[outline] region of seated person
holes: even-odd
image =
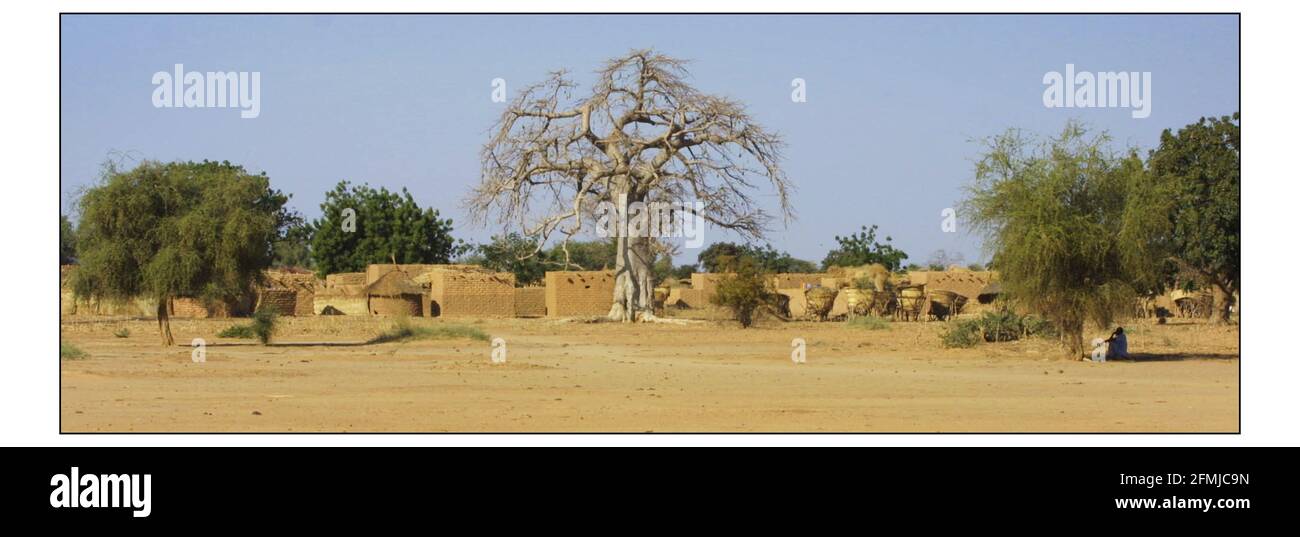
[[[1122,327],[1117,327],[1108,340],[1109,344],[1106,359],[1125,358],[1129,358],[1126,336]]]
[[[1104,339],[1098,338],[1092,341],[1093,349],[1091,355],[1091,360],[1095,362],[1103,362],[1109,359],[1128,357],[1126,336],[1123,331],[1122,327],[1118,327],[1109,338]]]

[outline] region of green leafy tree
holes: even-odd
[[[405,187],[400,193],[381,188],[376,190],[366,185],[353,186],[343,180],[332,190],[326,193],[326,200],[321,204],[322,217],[314,222],[310,249],[318,274],[364,271],[368,264],[393,262],[402,263],[445,263],[463,253],[466,246],[452,238],[452,219],[439,219],[439,211],[429,208],[421,209]]]
[[[685,265],[674,266],[670,272],[670,278],[677,280],[689,280],[693,273],[699,272],[700,268],[697,264],[689,264]]]
[[[261,278],[261,271],[270,265],[272,243],[281,233],[288,197],[270,187],[266,174],[249,174],[240,166],[206,161],[169,163],[145,162],[126,172],[109,165],[99,183],[85,192],[78,202],[81,215],[78,240],[80,266],[73,281],[74,292],[80,297],[118,299],[144,297],[156,301],[160,334],[164,345],[173,345],[167,309],[172,298],[182,296],[199,297],[209,301],[243,296]]]
[[[273,244],[273,266],[277,267],[314,268],[314,261],[311,254],[311,243],[314,229],[311,223],[305,221],[295,212],[291,221],[286,227],[282,237]]]
[[[59,252],[61,265],[71,264],[76,262],[76,236],[75,231],[68,218],[64,215],[60,215],[60,243]]]
[[[822,269],[838,266],[858,266],[869,264],[879,263],[891,271],[896,271],[901,267],[904,260],[908,259],[908,254],[892,246],[892,237],[886,236],[883,243],[877,240],[877,234],[878,226],[872,224],[870,228],[863,226],[861,231],[845,237],[838,236],[834,238],[840,246],[829,252],[822,262]]]
[[[788,253],[777,250],[769,244],[759,246],[726,242],[719,242],[710,245],[698,255],[699,265],[709,272],[725,272],[741,258],[749,258],[754,260],[760,269],[774,273],[796,273],[817,272],[817,266],[811,262],[795,258]]]
[[[776,312],[780,295],[774,289],[770,272],[764,270],[755,258],[741,255],[728,268],[732,273],[723,276],[717,284],[716,293],[709,300],[714,304],[727,308],[744,329],[752,325],[757,313],[765,310]]]
[[[1218,118],[1204,118],[1173,133],[1169,128],[1162,132],[1160,146],[1149,155],[1149,169],[1164,204],[1155,211],[1169,220],[1162,227],[1167,238],[1166,246],[1170,257],[1183,272],[1189,272],[1211,288],[1216,322],[1229,322],[1234,296],[1240,286],[1240,113]]]
[[[584,241],[570,241],[567,245],[570,261],[565,263],[564,245],[557,245],[539,251],[534,241],[517,232],[511,232],[500,236],[493,236],[488,244],[470,246],[457,262],[480,265],[493,270],[515,274],[517,283],[522,286],[538,283],[543,279],[546,271],[579,270],[608,270],[615,266],[615,241],[607,239]]]
[[[569,254],[569,262],[566,267],[565,263],[564,246],[557,244],[548,251],[548,261],[550,265],[556,267],[550,270],[604,270],[613,269],[616,265],[617,243],[615,239],[597,239],[589,241],[570,241],[567,246]]]
[[[1085,320],[1108,327],[1115,319],[1132,311],[1136,282],[1147,281],[1155,271],[1151,259],[1132,253],[1147,251],[1150,234],[1141,229],[1133,215],[1149,210],[1129,194],[1146,187],[1143,164],[1134,152],[1122,159],[1108,152],[1109,138],[1104,134],[1090,137],[1081,125],[1070,122],[1059,136],[1037,143],[1014,130],[988,140],[988,148],[977,163],[975,178],[961,209],[974,230],[986,236],[985,246],[993,253],[992,262],[1001,273],[1001,284],[1008,298],[1049,319],[1058,328],[1064,348],[1073,359],[1082,356]]]
[[[697,257],[700,266],[706,271],[712,273],[721,272],[725,272],[726,266],[731,264],[735,259],[744,255],[745,251],[744,246],[728,242],[718,242],[712,244],[699,253]]]
[[[477,250],[481,257],[481,266],[500,272],[512,272],[515,276],[517,285],[524,286],[536,284],[544,278],[547,267],[548,254],[544,251],[538,252],[534,242],[518,233],[510,233],[503,236],[494,236],[489,244],[477,246]]]
[[[773,273],[808,273],[817,272],[817,265],[812,262],[795,258],[787,252],[779,251],[768,244],[760,247],[750,247],[748,254],[758,261],[761,269]]]

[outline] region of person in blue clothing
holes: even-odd
[[[1108,359],[1121,358],[1129,358],[1128,350],[1127,339],[1122,327],[1117,327],[1108,340],[1109,341],[1107,356]]]

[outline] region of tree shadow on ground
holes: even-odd
[[[264,345],[256,342],[220,342],[206,343],[205,347],[356,347],[373,345],[378,343],[367,341],[361,341],[359,342],[273,342]],[[177,347],[192,348],[191,344],[178,344]]]
[[[1175,361],[1198,360],[1238,360],[1241,355],[1230,353],[1208,353],[1186,352],[1184,353],[1132,353],[1126,358],[1111,358],[1106,361],[1133,362],[1154,362]]]

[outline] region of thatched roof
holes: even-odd
[[[392,271],[382,276],[373,283],[366,287],[366,294],[373,296],[396,296],[412,294],[418,295],[423,293],[423,288],[400,271]]]
[[[1003,292],[1002,289],[1001,283],[995,281],[988,284],[981,289],[978,294],[981,296],[990,295],[999,295]]]

